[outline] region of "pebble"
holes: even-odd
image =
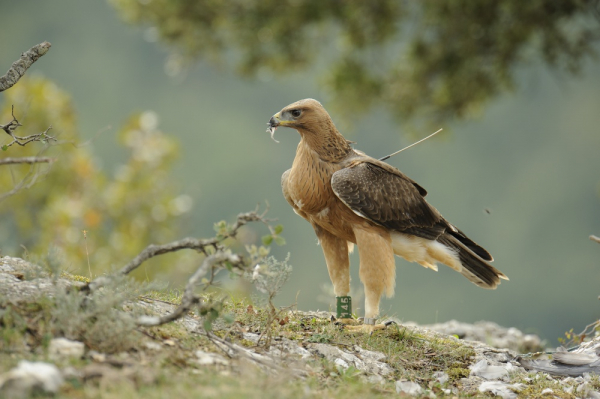
[[[59,370],[54,364],[42,362],[31,362],[23,360],[19,362],[17,367],[0,376],[0,397],[11,398],[27,398],[35,393],[56,394],[63,382],[63,378]]]
[[[412,396],[417,396],[423,393],[423,388],[418,384],[414,382],[408,381],[396,381],[395,383],[396,393],[403,393]]]
[[[61,360],[71,358],[80,358],[84,355],[85,347],[82,342],[70,340],[65,338],[55,338],[50,341],[48,349],[48,357],[52,360]]]

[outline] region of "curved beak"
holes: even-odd
[[[275,130],[281,125],[280,115],[280,111],[278,113],[272,116],[267,124],[268,126],[267,130],[266,131],[271,134],[271,139],[277,143],[279,143],[274,137]]]
[[[267,132],[269,132],[272,136],[275,131],[281,124],[280,117],[280,113],[277,113],[271,117],[268,123],[267,122],[268,127]]]

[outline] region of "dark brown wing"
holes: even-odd
[[[446,222],[438,211],[427,203],[423,197],[426,191],[400,172],[393,173],[373,163],[365,161],[346,168],[334,173],[331,180],[333,191],[339,199],[358,215],[390,229],[429,239],[435,239],[447,230],[453,230],[450,224]]]

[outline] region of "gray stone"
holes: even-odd
[[[433,373],[432,377],[441,384],[445,384],[449,379],[449,377],[447,373],[440,371],[436,371],[438,372]]]
[[[506,367],[498,366],[490,366],[486,360],[481,360],[470,367],[470,376],[478,376],[488,380],[493,380],[500,379],[508,375],[508,371]]]
[[[504,399],[515,399],[519,396],[516,394],[526,386],[523,384],[508,384],[504,382],[498,381],[485,381],[478,388],[481,393],[489,392]]]
[[[41,362],[29,362],[24,360],[19,362],[17,367],[0,376],[0,396],[8,398],[26,398],[36,392],[55,394],[63,383],[63,378],[57,367],[53,364]]]
[[[200,350],[195,351],[196,358],[196,362],[200,365],[222,365],[226,366],[229,365],[229,361],[222,356],[214,353],[207,352]]]
[[[48,355],[51,360],[60,360],[70,358],[81,358],[84,354],[85,347],[82,342],[74,341],[64,338],[55,338],[50,341],[48,349]]]
[[[463,339],[469,341],[476,341],[485,343],[490,346],[497,348],[509,349],[513,351],[522,352],[533,352],[543,350],[543,343],[538,336],[531,334],[525,334],[515,328],[504,328],[495,323],[487,321],[482,321],[471,324],[458,322],[455,319],[447,322],[428,325],[420,325],[419,327],[438,332],[447,335],[456,335],[459,339]],[[402,324],[406,326],[418,326],[414,321]]]
[[[314,343],[309,345],[309,351],[330,361],[344,368],[352,366],[359,370],[369,374],[379,374],[385,377],[393,372],[388,364],[380,361],[386,356],[379,352],[368,351],[362,349],[354,353],[329,345],[321,343]]]
[[[395,386],[397,393],[404,394],[411,396],[418,396],[423,392],[423,388],[418,384],[414,382],[408,381],[396,381]]]

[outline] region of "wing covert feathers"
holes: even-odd
[[[437,210],[428,204],[423,197],[424,190],[398,171],[394,173],[380,166],[370,162],[361,162],[340,170],[334,173],[331,180],[332,189],[337,197],[356,214],[384,227],[429,239],[435,239],[446,230],[449,226]]]
[[[398,232],[438,242],[456,253],[462,266],[461,274],[480,287],[493,289],[500,283],[500,279],[508,279],[505,275],[489,264],[493,259],[489,252],[470,239],[460,230],[446,221],[436,209],[427,203],[422,194],[423,189],[401,173],[371,162],[361,160],[333,174],[331,182],[335,195],[356,214],[379,225]]]

